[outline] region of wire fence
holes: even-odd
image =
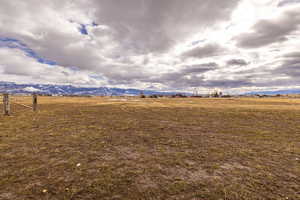
[[[9,95],[6,97],[7,94],[3,94],[1,95],[0,96],[0,112],[4,114],[5,115],[12,115],[24,112],[28,112],[30,110],[36,111],[37,109],[37,96],[38,95],[34,94],[31,96],[19,96]]]

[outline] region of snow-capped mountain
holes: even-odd
[[[142,91],[146,95],[151,95],[155,94],[160,95],[170,95],[175,93],[169,92],[161,92],[148,90],[126,89],[115,88],[101,87],[89,87],[91,88],[83,87],[76,87],[69,85],[56,85],[34,84],[17,84],[13,82],[0,82],[0,93],[21,94],[28,94],[35,93],[47,95],[84,95],[107,96],[133,96],[140,95]]]

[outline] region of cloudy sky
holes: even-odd
[[[196,87],[199,92],[209,91],[217,88],[227,92],[240,92],[258,90],[272,90],[300,87],[300,0],[113,0],[50,0],[46,1],[34,0],[0,0],[0,81],[11,81],[19,83],[35,83],[68,84],[79,86],[100,86],[148,89],[167,91],[194,91]]]

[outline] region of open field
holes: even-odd
[[[6,117],[0,115],[0,200],[18,199],[54,199],[116,199],[151,199],[222,200],[269,199],[300,199],[300,99],[281,99],[277,98],[259,99],[173,99],[101,98],[39,97],[39,112],[35,114],[28,109],[18,105],[12,105],[12,116]],[[31,97],[13,97],[21,103],[31,105]]]

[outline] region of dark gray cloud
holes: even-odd
[[[147,81],[152,75],[147,68],[182,62],[180,57],[176,61],[170,60],[166,61],[158,59],[162,54],[167,54],[172,47],[208,27],[213,27],[230,19],[232,11],[236,8],[240,0],[211,0],[207,1],[199,0],[187,0],[183,2],[179,0],[129,0],[92,0],[88,1],[78,0],[67,0],[62,2],[58,0],[41,3],[37,0],[30,0],[24,1],[12,0],[1,3],[0,10],[0,36],[15,38],[24,43],[44,59],[55,61],[58,65],[68,68],[75,66],[82,70],[88,70],[106,78],[109,84],[123,84],[141,81]],[[86,30],[84,35],[79,31],[83,26]],[[143,62],[131,57],[143,57]],[[153,58],[148,58],[148,53]]]
[[[198,65],[187,66],[183,68],[180,72],[182,74],[191,74],[196,73],[196,74],[205,72],[209,71],[214,70],[218,67],[218,64],[216,63],[211,62],[211,63],[200,64]]]
[[[212,44],[207,44],[203,46],[199,46],[190,50],[187,51],[182,54],[182,56],[188,58],[186,57],[202,58],[216,56],[220,55],[226,51],[225,49],[218,44],[214,43]]]
[[[235,66],[236,65],[241,66],[245,66],[249,64],[248,62],[247,62],[243,59],[232,59],[227,61],[227,65]]]
[[[300,52],[290,52],[292,53],[288,53],[284,55],[284,57],[289,58],[300,58]]]
[[[139,66],[135,65],[119,65],[115,64],[117,65],[107,65],[106,67],[111,69],[104,72],[102,70],[100,71],[104,76],[108,78],[109,83],[113,85],[120,84],[131,84],[136,83],[140,81],[142,81],[144,82],[152,76],[154,75],[144,70]]]
[[[296,4],[300,3],[300,0],[281,0],[280,2],[279,0],[278,6],[281,7],[288,5],[295,4]]]
[[[179,79],[186,79],[187,81],[191,78],[187,78],[187,76],[192,77],[190,76],[196,77],[194,76],[198,77],[202,75],[205,72],[211,71],[217,69],[218,65],[217,63],[206,63],[202,64],[186,66],[182,67],[181,69],[175,72],[171,72],[162,74],[160,77],[152,79],[151,81],[163,82],[166,81],[175,81],[175,82]]]
[[[239,1],[240,0],[212,0],[208,1],[198,0],[185,0],[184,3],[180,0],[172,0],[172,3],[168,0],[128,0],[124,1],[120,0],[93,0],[96,10],[94,17],[97,23],[108,25],[115,32],[114,37],[118,40],[127,48],[129,47],[141,52],[163,51],[169,48],[177,42],[208,26],[212,26],[216,23],[229,19],[231,13]]]
[[[235,38],[239,47],[248,48],[255,48],[265,46],[274,43],[282,42],[288,40],[287,36],[297,30],[298,30],[300,23],[300,14],[299,10],[292,9],[287,11],[278,18],[274,20],[275,19],[269,20],[261,20],[253,26],[251,31],[242,34]]]
[[[174,74],[169,74],[166,76],[160,77],[163,78],[159,81],[161,82],[163,81],[168,83],[171,87],[176,88],[184,89],[185,88],[192,88],[197,87],[197,88],[201,87],[206,88],[227,88],[225,89],[232,88],[237,88],[251,86],[255,85],[256,84],[251,81],[252,80],[245,77],[240,79],[236,79],[234,80],[225,78],[221,80],[205,80],[205,76],[201,75],[196,76],[196,75],[187,76],[183,76],[177,73],[172,73]]]
[[[183,67],[180,71],[174,72],[166,73],[158,77],[151,79],[151,82],[162,83],[166,83],[171,86],[175,88],[199,87],[216,88],[214,87],[231,88],[236,88],[244,86],[248,86],[252,84],[251,80],[247,77],[243,78],[245,79],[240,78],[235,80],[225,78],[221,80],[206,80],[205,76],[205,72],[208,72],[216,70],[219,68],[219,65],[215,63],[205,63],[207,64],[203,64]]]
[[[284,59],[279,67],[273,70],[272,73],[275,74],[286,75],[292,78],[300,78],[300,57],[293,57],[295,58]]]
[[[212,88],[217,88],[215,87],[224,88],[237,88],[242,87],[253,86],[253,82],[252,82],[246,78],[242,78],[244,79],[229,80],[231,79],[217,80],[205,81],[202,86]]]
[[[36,80],[57,83],[63,83],[119,87],[131,87],[142,88],[154,85],[165,89],[190,89],[194,87],[212,88],[216,87],[225,88],[261,87],[278,85],[276,81],[281,85],[299,84],[299,64],[300,52],[296,51],[300,43],[299,35],[300,13],[295,1],[287,0],[281,1],[280,6],[271,1],[249,0],[110,0],[67,0],[63,1],[57,0],[46,1],[42,3],[38,0],[28,0],[24,1],[14,0],[2,0],[0,8],[0,42],[0,65],[0,79],[21,81]],[[245,17],[244,9],[257,8],[257,13],[246,17],[251,22],[256,22],[253,27],[236,37],[249,23],[243,21]],[[4,38],[16,39],[21,46],[12,49],[6,48],[8,43]],[[265,9],[269,14],[272,9],[281,14],[277,16],[265,14]],[[39,59],[52,61],[56,64],[51,66]],[[266,47],[263,49],[250,49],[257,47]],[[268,20],[257,20],[268,17]]]

